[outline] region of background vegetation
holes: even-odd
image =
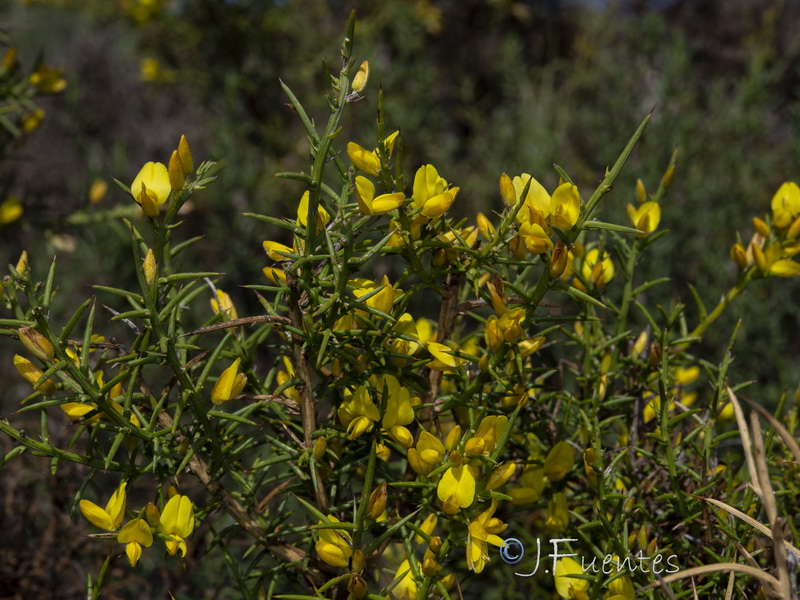
[[[469,215],[495,207],[499,172],[534,172],[548,189],[556,187],[552,163],[558,161],[582,187],[594,187],[642,117],[656,106],[649,128],[615,187],[622,192],[604,206],[606,220],[620,223],[638,176],[654,191],[675,146],[679,149],[678,167],[662,226],[675,230],[651,248],[653,276],[668,274],[673,283],[647,292],[664,305],[692,302],[686,281],[711,291],[710,305],[736,274],[728,255],[736,226],[747,241],[752,233],[749,215],[761,214],[780,182],[797,178],[800,153],[800,43],[794,24],[800,20],[800,3],[735,0],[590,2],[483,0],[359,2],[356,57],[370,60],[373,82],[381,81],[390,128],[413,132],[413,146],[405,153],[408,173],[424,162],[449,165],[447,178],[461,188],[457,210]],[[341,28],[353,3],[321,0],[269,1],[54,0],[2,3],[0,13],[6,45],[18,48],[23,70],[33,70],[38,57],[63,70],[67,86],[62,93],[37,100],[46,115],[40,127],[20,141],[5,137],[0,172],[0,201],[13,194],[23,203],[23,218],[0,226],[0,257],[13,264],[25,248],[36,271],[45,272],[54,254],[58,255],[61,297],[87,296],[87,285],[135,282],[128,233],[117,216],[138,211],[110,179],[130,182],[143,162],[166,159],[181,133],[186,133],[197,156],[226,159],[218,184],[195,197],[185,220],[192,233],[205,236],[185,260],[227,274],[224,282],[258,281],[261,277],[263,228],[255,221],[235,217],[245,211],[285,215],[295,208],[299,189],[273,177],[274,172],[298,169],[305,150],[305,133],[286,103],[277,79],[285,80],[313,113],[323,115],[321,55],[336,63]],[[747,315],[738,339],[736,378],[759,380],[751,395],[771,406],[783,389],[797,386],[800,331],[796,284],[769,280],[748,290],[718,329],[703,339],[708,348],[723,348],[737,315]],[[1,509],[6,529],[27,533],[2,562],[1,581],[53,589],[57,579],[64,597],[74,597],[83,570],[69,561],[34,559],[42,539],[57,539],[63,513],[76,485],[65,467],[52,479],[37,471],[0,471],[6,495]],[[12,342],[0,338],[0,409],[6,415],[28,388],[12,368]],[[377,95],[371,92],[344,124],[346,137],[372,148]],[[259,306],[244,290],[228,289],[242,314],[258,314]],[[90,188],[98,179],[111,184],[101,202],[90,202]],[[145,574],[142,585],[161,590],[157,572]],[[15,564],[25,564],[36,572],[17,579]],[[197,576],[180,585],[203,585]],[[42,502],[24,504],[33,495]]]

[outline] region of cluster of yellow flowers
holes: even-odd
[[[170,498],[161,512],[153,503],[149,503],[146,507],[138,512],[139,516],[132,519],[120,527],[125,515],[127,494],[126,492],[127,482],[123,482],[112,495],[104,509],[88,500],[82,499],[79,504],[80,509],[87,520],[100,529],[115,534],[118,542],[125,545],[125,552],[131,566],[136,566],[142,555],[144,547],[150,547],[154,541],[153,532],[163,539],[168,554],[186,556],[187,546],[185,539],[191,535],[195,526],[194,511],[191,500],[186,496],[181,495],[172,487],[168,490]]]

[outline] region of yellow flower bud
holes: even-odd
[[[426,518],[420,526],[421,530],[430,536],[432,535],[438,523],[438,516],[434,513],[430,513]],[[415,543],[419,544],[423,542],[424,538],[418,534],[416,534],[415,539]]]
[[[364,61],[360,66],[358,71],[353,80],[352,87],[353,91],[359,93],[363,90],[367,83],[368,82],[370,70],[369,69],[369,61]]]
[[[23,327],[18,330],[19,338],[28,351],[38,358],[46,361],[54,359],[54,349],[51,343],[40,333],[32,327]]]
[[[367,592],[367,586],[362,576],[356,572],[351,572],[347,587],[348,590],[353,598],[359,599],[364,597]]]
[[[23,250],[17,263],[15,269],[20,276],[24,275],[29,269],[29,263],[27,251]]]
[[[363,551],[357,549],[354,552],[351,561],[351,568],[355,571],[361,572],[365,569],[365,565],[366,559]]]
[[[157,267],[153,250],[149,248],[143,263],[143,270],[146,282],[148,286],[152,286],[155,280],[157,272]]]
[[[787,239],[791,240],[795,240],[800,234],[800,216],[794,219],[786,233]]]
[[[566,269],[569,252],[566,246],[563,242],[559,241],[555,246],[551,258],[549,266],[549,274],[552,279],[559,279]]]
[[[512,462],[506,462],[497,467],[491,474],[486,484],[485,489],[491,491],[499,488],[509,481],[516,471],[516,464]]]
[[[326,452],[327,448],[327,440],[323,437],[318,437],[315,442],[313,450],[313,454],[314,458],[317,462],[321,460],[324,456]]]
[[[482,213],[478,212],[476,216],[477,225],[480,232],[487,241],[491,241],[496,233],[496,229],[486,216]]]
[[[178,146],[178,154],[184,174],[189,175],[193,170],[193,158],[190,147],[185,135],[181,135]]]
[[[641,179],[637,179],[635,190],[636,199],[640,204],[645,202],[646,198],[646,191],[644,183]]]
[[[669,167],[664,174],[662,178],[661,184],[664,189],[669,189],[673,182],[676,168],[674,164],[669,166]]]
[[[766,222],[761,219],[755,216],[752,220],[753,225],[755,229],[759,234],[765,238],[769,238],[770,232],[769,227]]]
[[[183,187],[185,178],[183,168],[181,164],[178,151],[174,150],[170,158],[168,169],[168,175],[171,188],[175,191],[180,191]]]
[[[445,442],[444,446],[447,451],[451,451],[455,449],[460,441],[462,430],[460,425],[455,425],[450,431],[445,438]]]
[[[511,208],[515,207],[517,203],[517,196],[511,177],[505,173],[502,173],[500,177],[499,184],[501,197],[506,207]]]
[[[586,474],[590,482],[593,486],[597,486],[597,474],[591,464],[595,461],[595,452],[593,448],[589,448],[583,452],[584,469]]]
[[[247,379],[245,374],[239,372],[239,367],[242,359],[237,358],[228,368],[224,370],[212,389],[211,397],[213,404],[220,404],[231,400],[240,394],[246,385]]]
[[[379,486],[374,489],[370,495],[367,511],[368,516],[375,520],[377,520],[385,510],[387,502],[387,492],[388,486],[386,482],[382,482]]]
[[[105,197],[108,190],[108,185],[105,180],[98,178],[93,181],[93,182],[89,189],[88,198],[91,204],[99,204]]]

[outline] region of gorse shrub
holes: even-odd
[[[246,286],[263,306],[263,315],[241,316],[214,272],[185,272],[176,266],[195,239],[180,239],[180,211],[193,193],[214,183],[216,164],[196,162],[184,137],[166,163],[147,162],[126,192],[140,205],[145,219],[128,221],[139,289],[94,286],[128,331],[128,339],[105,340],[95,297],[84,301],[65,324],[50,321],[50,308],[58,301],[55,263],[41,284],[22,259],[4,281],[2,332],[21,341],[14,364],[34,390],[19,410],[41,414],[41,432],[24,432],[2,418],[0,429],[17,444],[1,464],[26,451],[50,458],[53,470],[66,460],[86,466],[88,475],[73,506],[115,544],[88,591],[98,598],[110,564],[125,555],[132,569],[170,554],[176,568],[191,544],[221,553],[230,569],[228,580],[245,598],[449,598],[486,596],[630,599],[721,595],[732,585],[740,595],[790,598],[796,549],[788,540],[796,524],[797,407],[775,418],[756,405],[748,424],[731,368],[735,331],[718,364],[693,355],[692,348],[736,296],[757,278],[799,275],[800,189],[791,182],[780,187],[749,243],[737,238],[730,252],[740,274],[727,295],[709,311],[695,289],[699,320],[691,326],[682,306],[647,306],[647,291],[668,280],[638,281],[635,268],[664,234],[662,204],[675,175],[677,151],[652,194],[640,180],[628,206],[629,223],[599,221],[601,204],[618,200],[613,184],[650,120],[648,114],[597,187],[587,193],[558,165],[559,185],[548,191],[531,174],[499,175],[499,194],[486,202],[486,213],[457,222],[449,214],[465,191],[447,181],[447,166],[426,164],[407,173],[402,150],[415,136],[387,127],[380,90],[375,140],[342,142],[338,136],[346,109],[370,90],[369,63],[353,60],[353,16],[341,51],[342,67],[327,83],[328,121],[319,128],[287,85],[282,87],[309,136],[309,171],[277,174],[298,183],[297,212],[289,216],[244,214],[264,224],[263,282]],[[65,412],[76,430],[66,449],[51,444],[47,425],[55,410]],[[100,472],[114,474],[116,491],[98,496],[88,484]],[[136,489],[157,491],[149,501],[131,506],[127,494]],[[765,440],[756,412],[770,423]],[[739,431],[724,426],[735,417]]]

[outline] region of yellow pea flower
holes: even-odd
[[[469,522],[466,555],[467,567],[476,573],[480,573],[489,560],[488,549],[488,544],[500,547],[506,542],[496,534],[505,530],[508,526],[493,515],[497,505],[496,501],[492,501],[490,508],[484,511],[473,521]]]
[[[122,482],[118,488],[112,495],[104,510],[92,502],[84,499],[80,500],[79,507],[83,515],[94,525],[107,531],[114,531],[119,528],[124,516],[126,501],[126,489],[127,482]]]
[[[121,529],[117,537],[117,542],[126,544],[125,551],[131,566],[135,567],[142,555],[142,546],[149,547],[153,544],[153,537],[151,528],[144,519],[138,518],[130,521]]]
[[[449,467],[442,476],[437,487],[437,496],[442,503],[442,508],[445,513],[452,515],[457,514],[461,508],[468,508],[473,502],[475,498],[477,468],[467,465]]]
[[[369,61],[363,61],[360,66],[358,71],[355,76],[352,83],[352,87],[353,91],[358,93],[362,91],[365,87],[368,81],[370,72],[369,67]]]
[[[525,335],[521,325],[525,320],[525,310],[519,306],[506,312],[499,318],[497,326],[503,337],[506,342],[513,343],[517,342]]]
[[[536,222],[525,221],[520,225],[519,232],[519,236],[522,240],[529,251],[535,254],[542,254],[554,248],[553,243],[549,236],[549,232],[545,230],[544,226]]]
[[[570,517],[567,507],[567,502],[565,492],[556,492],[551,498],[548,504],[548,515],[545,522],[545,526],[555,532],[564,532],[569,525]]]
[[[130,190],[133,197],[140,205],[145,215],[153,217],[158,215],[160,205],[166,201],[172,189],[167,168],[164,164],[157,162],[148,162],[142,168],[132,183]]]
[[[444,214],[452,205],[460,188],[448,188],[448,182],[440,176],[433,165],[425,164],[416,171],[413,187],[413,200],[415,205],[425,217],[433,218]]]
[[[615,274],[615,270],[613,262],[607,252],[594,248],[587,252],[584,258],[582,266],[582,274],[585,280],[594,285],[597,289],[602,290],[613,278]]]
[[[347,153],[353,164],[357,169],[369,174],[376,175],[379,173],[381,165],[377,149],[370,151],[351,141],[347,146]],[[400,132],[399,130],[384,138],[384,146],[391,157],[395,141]]]
[[[237,358],[220,376],[212,389],[211,396],[213,404],[221,404],[231,400],[241,393],[247,382],[246,374],[239,372],[239,367],[242,359]]]
[[[366,296],[368,296],[363,302],[368,306],[386,314],[390,314],[394,300],[402,294],[402,290],[394,289],[391,283],[385,274],[380,284],[378,284],[370,280],[360,278],[349,281],[354,288],[353,292],[356,298],[360,300]]]
[[[418,341],[413,341],[397,337],[387,340],[386,346],[394,353],[412,356],[420,349],[421,345]],[[419,336],[416,323],[413,318],[409,313],[403,313],[394,326],[393,325],[392,331],[410,338],[414,340],[418,340]]]
[[[588,600],[589,598],[587,591],[590,584],[589,580],[572,577],[574,575],[582,575],[583,571],[581,565],[576,561],[568,556],[557,561],[554,576],[556,590],[559,596],[568,600]]]
[[[551,220],[551,224],[557,226],[566,231],[572,228],[579,219],[581,203],[577,188],[574,184],[568,183],[564,183],[556,188],[550,200]]]
[[[382,421],[382,428],[394,439],[406,448],[410,448],[413,444],[413,437],[411,433],[405,426],[414,421],[414,413],[408,388],[401,386],[397,378],[389,373],[379,377],[374,381],[373,385],[379,394],[387,392],[386,409]]]
[[[335,567],[347,567],[349,560],[353,553],[351,536],[346,530],[338,529],[325,528],[323,529],[318,529],[319,539],[316,543],[315,548],[321,559],[328,564]],[[328,515],[328,521],[336,523],[341,522],[334,516]],[[321,520],[318,524],[324,524]]]
[[[419,527],[421,530],[430,536],[432,536],[435,529],[438,524],[438,516],[434,513],[430,513]],[[422,544],[425,540],[421,535],[417,534],[415,536],[415,544]]]
[[[792,222],[800,213],[800,186],[793,182],[785,182],[780,187],[772,198],[771,205],[773,217],[773,222],[775,226],[781,229],[789,226]]]
[[[445,448],[441,441],[435,436],[427,431],[423,430],[420,434],[416,447],[408,449],[408,461],[410,466],[417,474],[426,476],[434,470],[440,463],[445,453]]]
[[[508,418],[504,415],[497,416],[492,415],[483,418],[474,436],[468,439],[465,448],[465,454],[472,456],[487,455],[491,454],[495,447],[497,441],[501,436],[508,422]]]
[[[537,222],[544,223],[544,220],[551,214],[551,198],[544,187],[534,178],[530,174],[524,173],[520,176],[514,177],[512,182],[517,198],[521,198],[524,190],[530,180],[530,186],[526,195],[522,200],[524,204],[520,211],[517,214],[517,219],[520,223],[531,222]]]
[[[426,364],[430,369],[438,371],[450,371],[458,368],[467,362],[467,359],[456,356],[457,351],[444,344],[433,342],[428,342],[427,349],[434,358]]]
[[[650,233],[656,230],[659,224],[661,216],[661,212],[660,205],[655,202],[649,201],[643,203],[636,208],[631,204],[627,204],[627,212],[632,224],[635,228],[645,232]],[[639,237],[644,237],[646,234],[639,234]]]
[[[362,176],[357,176],[355,180],[356,195],[360,211],[364,214],[372,216],[384,214],[396,209],[404,203],[405,199],[405,195],[401,192],[383,194],[375,197],[375,186],[371,181]]]
[[[402,575],[400,582],[392,588],[391,593],[395,600],[417,600],[418,589],[410,565],[409,560],[405,559],[400,565],[394,576],[394,580],[399,579]]]
[[[766,275],[770,275],[784,277],[791,277],[800,276],[800,264],[790,259],[784,257],[785,253],[779,242],[775,242],[768,247],[764,252],[758,244],[751,244],[756,265]]]
[[[284,356],[283,355],[282,360],[284,366],[284,370],[279,371],[276,376],[276,379],[279,387],[291,379],[295,377],[295,370],[291,361],[288,357]],[[286,397],[299,403],[300,397],[299,392],[295,386],[292,386],[283,390],[283,393]]]
[[[293,249],[281,243],[267,240],[263,241],[262,245],[269,258],[277,262],[291,260],[291,257],[286,255],[292,255],[296,254]]]
[[[513,505],[518,506],[534,503],[539,500],[547,482],[543,467],[539,466],[528,465],[526,466],[520,479],[520,486],[509,491]]]
[[[488,491],[493,491],[505,485],[515,474],[517,466],[514,462],[507,462],[500,465],[492,471],[484,488]]]
[[[216,289],[216,298],[212,298],[210,301],[210,305],[215,315],[222,313],[223,319],[224,321],[238,319],[238,314],[229,295],[225,292],[219,289]]]
[[[570,444],[565,441],[559,441],[549,452],[544,464],[544,472],[549,480],[555,482],[560,481],[569,474],[574,464],[574,452]]]
[[[170,498],[159,517],[158,530],[170,538],[165,543],[168,553],[173,556],[179,551],[185,558],[187,551],[187,546],[185,540],[192,532],[194,528],[194,514],[191,500],[186,496],[176,494]]]
[[[286,285],[286,275],[284,271],[279,268],[271,267],[267,266],[262,269],[262,273],[275,285]]]
[[[309,191],[305,191],[298,205],[296,224],[302,227],[307,227],[308,214]],[[325,228],[325,226],[330,220],[331,216],[321,203],[318,204],[317,219],[317,230],[319,231]]]
[[[361,385],[354,392],[347,395],[345,399],[340,406],[337,412],[339,419],[346,428],[351,440],[355,439],[364,433],[371,430],[373,426],[380,418],[379,410],[372,400],[369,390],[366,385]]]
[[[635,600],[636,594],[630,575],[625,574],[611,581],[608,587],[608,591],[605,596],[605,600]],[[617,569],[614,569],[614,573],[616,573]]]
[[[38,383],[44,374],[44,372],[33,364],[30,360],[19,355],[15,355],[13,361],[15,367],[20,375],[33,386],[34,390],[42,392],[45,396],[52,396],[56,391],[56,384],[50,379],[46,379],[40,383]]]

